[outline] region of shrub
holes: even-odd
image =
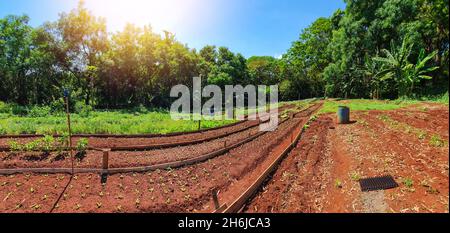
[[[40,140],[36,140],[25,144],[24,146],[24,150],[29,152],[33,151],[37,151],[35,150],[39,149]]]
[[[412,188],[414,183],[412,179],[410,178],[406,178],[403,180],[403,184],[408,188]]]
[[[75,105],[75,112],[79,114],[80,116],[85,117],[89,116],[90,114],[93,110],[92,106],[88,105],[81,101],[77,101]]]
[[[338,188],[342,188],[343,186],[342,185],[342,181],[340,179],[336,179],[334,183],[335,187]]]
[[[7,132],[6,128],[2,127],[2,125],[0,125],[0,135],[6,134]]]
[[[445,146],[445,144],[444,139],[443,141],[439,135],[433,135],[430,140],[429,144],[435,147],[441,147]]]
[[[41,106],[35,106],[28,110],[28,116],[33,117],[44,117],[49,116],[51,112],[51,108],[48,106],[39,107]]]
[[[13,140],[14,141],[9,141],[8,143],[11,151],[14,152],[22,151],[23,150],[23,146],[19,143],[18,142]]]
[[[65,103],[63,99],[61,98],[56,100],[55,100],[50,103],[50,109],[51,113],[55,114],[60,113],[64,113],[65,111]]]
[[[358,172],[354,171],[350,174],[351,179],[354,181],[359,181],[361,178],[360,174]]]
[[[310,117],[309,122],[311,123],[317,120],[318,116],[317,118],[317,115],[314,115]]]
[[[17,115],[24,116],[28,114],[28,111],[26,107],[15,104],[12,104],[11,107],[11,112],[13,115]]]
[[[85,152],[87,150],[88,144],[88,139],[84,138],[82,138],[77,142],[76,149],[80,152]]]
[[[49,135],[45,135],[44,138],[41,139],[40,144],[40,149],[45,152],[50,152],[54,147],[55,140],[53,136]]]
[[[138,106],[133,108],[132,111],[134,113],[140,113],[145,114],[149,112],[147,108],[143,105],[141,104]]]
[[[0,101],[0,113],[5,113],[10,114],[11,112],[11,107],[10,105]]]
[[[68,145],[68,140],[69,136],[68,133],[64,133],[58,138],[57,142],[58,144],[57,148],[58,152],[62,152],[62,151],[67,149]]]

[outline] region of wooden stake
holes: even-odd
[[[71,129],[70,111],[69,106],[69,97],[67,96],[65,97],[66,109],[67,118],[68,134],[68,145],[70,149],[71,164],[72,174],[74,174],[74,160],[72,144]]]
[[[218,190],[217,189],[213,189],[212,192],[213,199],[215,207],[216,210],[220,208],[220,205],[217,194],[218,194]]]
[[[107,171],[109,167],[109,153],[110,149],[106,149],[104,150],[103,151],[103,163],[102,167],[104,171]]]

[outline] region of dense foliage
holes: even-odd
[[[331,42],[328,46],[328,52],[331,56],[331,61],[323,72],[326,83],[326,94],[330,96],[345,97],[370,97],[393,98],[405,95],[410,97],[414,94],[434,94],[433,92],[444,92],[448,90],[448,73],[449,25],[448,0],[363,0],[346,0],[347,6],[345,10],[336,12],[330,19],[334,25]],[[397,90],[402,87],[395,83],[396,79],[378,80],[376,74],[386,69],[386,63],[371,60],[375,57],[380,56],[388,49],[393,53],[405,43],[412,46],[407,59],[409,63],[416,64],[421,52],[427,55],[436,52],[427,66],[439,66],[439,70],[428,73],[434,78],[430,80],[422,80],[410,91],[405,92]]]
[[[12,109],[20,113],[28,110],[19,106],[40,105],[47,106],[47,112],[58,111],[63,109],[62,88],[70,88],[75,110],[89,111],[91,105],[96,108],[135,108],[140,106],[167,107],[170,103],[169,93],[172,86],[182,83],[191,86],[192,77],[201,75],[205,85],[250,84],[280,85],[280,97],[284,100],[300,99],[319,96],[338,97],[381,98],[415,97],[427,95],[442,94],[448,91],[449,21],[448,0],[346,0],[346,9],[338,10],[328,18],[319,18],[301,33],[299,38],[280,60],[267,56],[246,58],[223,47],[207,46],[197,51],[176,40],[172,33],[166,31],[163,35],[155,34],[150,26],[142,28],[129,24],[121,32],[111,33],[107,31],[105,19],[94,16],[80,3],[79,7],[68,13],[62,13],[56,22],[49,22],[37,28],[30,27],[28,16],[6,16],[0,20],[0,101],[16,104]]]

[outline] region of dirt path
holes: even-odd
[[[418,106],[413,109],[403,109],[395,111],[352,112],[353,124],[343,125],[335,124],[333,115],[324,115],[311,125],[304,135],[297,147],[282,163],[273,177],[253,200],[247,206],[246,212],[408,212],[448,212],[449,179],[448,134],[448,106],[434,106],[426,111],[416,110],[424,106]],[[364,193],[360,191],[358,179],[383,175],[391,174],[401,187],[395,189]],[[439,143],[435,142],[435,138],[440,138]]]

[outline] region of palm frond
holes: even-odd
[[[419,75],[418,77],[422,79],[432,80],[431,79],[433,78],[431,76],[425,75]]]

